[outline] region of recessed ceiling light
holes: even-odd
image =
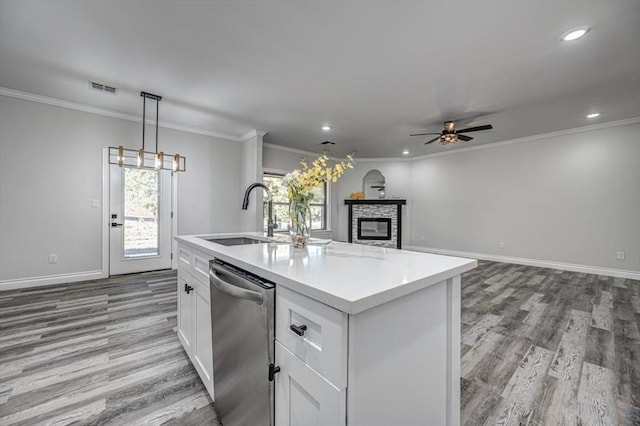
[[[562,40],[567,41],[571,41],[576,40],[580,38],[586,34],[591,29],[587,26],[583,26],[581,27],[575,28],[563,34],[562,39]]]
[[[330,131],[331,129],[331,127],[327,125],[323,125],[325,126],[322,126],[322,130],[326,132]]]
[[[586,118],[590,118],[589,119],[598,117],[599,115],[600,117],[600,113],[592,113],[587,115],[586,114]]]
[[[405,149],[402,153],[404,154],[402,155],[409,155],[410,151],[409,153],[409,150]]]

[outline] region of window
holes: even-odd
[[[270,190],[273,196],[273,206],[274,220],[276,227],[273,232],[287,232],[289,225],[289,201],[287,197],[286,189],[283,185],[283,175],[269,173],[265,173],[263,177],[263,182]],[[323,186],[314,190],[314,198],[310,204],[311,216],[311,230],[323,230],[327,229],[327,196],[326,183]],[[267,205],[265,202],[264,211],[264,230],[267,230],[268,217],[267,212]]]

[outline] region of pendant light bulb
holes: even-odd
[[[119,145],[118,148],[118,153],[117,162],[119,167],[123,167],[124,163],[124,149],[122,145]]]
[[[177,172],[179,168],[179,158],[180,158],[179,154],[175,154],[173,157],[172,164],[172,170],[173,172]]]
[[[158,153],[156,153],[155,158],[155,169],[158,170],[162,169],[164,160],[164,154],[162,151]]]
[[[159,118],[159,103],[163,97],[143,91],[139,93],[143,99],[142,118],[142,147],[139,149],[133,149],[126,148],[122,145],[108,147],[108,163],[111,165],[117,165],[120,167],[137,167],[138,169],[155,170],[172,170],[172,172],[186,171],[186,158],[179,155],[167,153],[165,159],[165,153],[158,150]],[[156,103],[155,126],[155,150],[145,151],[145,136],[147,124],[146,113],[146,103],[147,99]],[[136,159],[136,164],[132,163],[134,158]]]

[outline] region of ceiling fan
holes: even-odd
[[[440,144],[444,145],[457,142],[458,140],[469,141],[474,138],[463,134],[465,133],[493,129],[493,126],[489,124],[485,125],[456,130],[453,121],[446,121],[444,124],[444,130],[440,133],[424,133],[412,134],[409,136],[439,135],[438,136],[424,143],[429,144],[439,140]]]

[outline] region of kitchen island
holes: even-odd
[[[301,250],[284,243],[269,243],[226,246],[204,239],[240,235],[267,240],[261,233],[178,236],[178,336],[211,395],[215,401],[212,368],[210,312],[208,278],[208,261],[217,258],[276,283],[275,336],[275,360],[281,371],[275,377],[275,412],[277,425],[302,424],[372,425],[376,424],[459,425],[460,387],[460,275],[478,265],[475,260],[336,242],[312,244]],[[301,324],[307,326],[303,335],[291,331]]]

